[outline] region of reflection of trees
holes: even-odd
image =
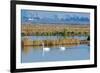
[[[54,40],[30,40],[27,38],[22,39],[22,50],[26,53],[28,53],[32,47],[34,48],[38,48],[37,47],[39,48],[42,47],[42,43],[44,43],[44,46],[50,47],[51,45],[51,47],[54,46],[60,46],[58,45],[63,46],[73,46],[83,44],[89,44],[90,36],[88,36],[87,40],[82,40],[71,38],[60,39]]]
[[[48,45],[53,46],[54,45],[67,44],[65,45],[70,44],[76,44],[80,42],[80,40],[78,39],[73,39],[69,38],[71,39],[67,38],[63,39],[65,38],[61,39],[51,40],[30,40],[26,38],[22,40],[22,46],[42,46],[43,41],[44,43],[44,45]]]
[[[54,48],[59,48],[59,45],[62,46],[67,47],[71,47],[79,45],[79,44],[55,44],[55,43],[51,41],[49,42],[45,41],[44,43],[46,43],[45,46],[45,47]],[[22,51],[27,54],[28,53],[32,50],[30,49],[34,49],[34,51],[40,50],[41,48],[41,51],[43,47],[41,45],[37,46],[38,45],[34,46],[36,45],[32,46],[22,46]],[[58,42],[59,43],[59,41],[55,41]]]
[[[31,50],[32,46],[22,46],[22,51],[27,54],[30,50]]]

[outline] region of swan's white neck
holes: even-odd
[[[44,43],[42,43],[43,49],[44,47]]]

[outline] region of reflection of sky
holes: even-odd
[[[29,52],[25,53],[26,52],[22,51],[21,56],[21,63],[26,63],[39,62],[43,62],[58,61],[72,61],[79,60],[77,61],[82,60],[89,60],[90,58],[90,46],[84,45],[77,45],[79,46],[65,47],[66,49],[63,51],[61,51],[60,47],[50,48],[50,51],[46,52],[47,51],[44,51],[44,55],[43,56],[43,52],[42,48],[28,48],[29,50]]]
[[[61,12],[51,11],[53,12],[49,11],[43,11],[29,10],[21,10],[21,19],[22,23],[62,23],[77,24],[89,24],[90,22],[90,14],[89,13],[85,13],[73,12]]]

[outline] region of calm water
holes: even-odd
[[[22,38],[22,39],[27,38],[33,40],[52,40],[64,38],[64,37],[60,36],[25,36],[23,37]],[[86,40],[87,38],[87,36],[73,36],[69,37],[66,37],[67,38],[73,38],[82,40]]]
[[[43,47],[42,46],[40,47],[32,47],[30,46],[22,48],[21,57],[21,62],[24,63],[39,62],[43,62],[47,61],[45,62],[50,61],[67,61],[71,60],[69,61],[74,60],[85,60],[90,59],[90,46],[89,46],[85,44],[81,45],[68,46],[70,47],[66,46],[60,46],[54,47],[56,46],[52,47],[47,47],[51,49],[48,51],[43,51]],[[47,40],[51,39],[51,37],[45,38],[47,37],[42,37],[38,36],[38,37],[33,36],[35,37],[30,36],[29,38],[33,40],[37,40],[35,39],[39,40],[43,39],[41,40],[49,39]],[[52,37],[52,39],[53,39],[62,38],[60,37],[55,36],[57,37]],[[81,37],[78,39],[85,39],[88,37]],[[59,47],[65,47],[65,50],[64,51],[60,49],[62,48]],[[79,37],[75,37],[73,38],[77,38]],[[72,38],[71,36],[70,38]]]

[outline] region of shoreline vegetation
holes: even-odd
[[[22,24],[21,27],[21,35],[22,37],[27,36],[60,36],[64,37],[60,39],[51,40],[53,39],[49,40],[31,40],[27,38],[24,38],[21,42],[22,46],[41,46],[43,42],[45,46],[50,46],[65,45],[73,45],[84,44],[88,44],[89,46],[90,41],[89,43],[90,39],[90,26],[89,24],[85,25],[87,24],[83,25],[79,24],[80,25],[75,24],[77,25],[68,25],[64,24],[60,25],[52,24],[53,25],[47,24]],[[85,40],[83,40],[72,38],[67,38],[65,37],[69,37],[72,36],[85,36],[89,37]]]
[[[24,38],[26,39],[22,40],[21,45],[22,43],[22,50],[26,53],[28,53],[29,52],[31,48],[37,48],[35,49],[40,48],[42,49],[43,48],[42,43],[44,43],[44,46],[47,47],[51,48],[56,47],[64,46],[65,47],[70,47],[77,46],[83,44],[85,44],[89,46],[90,45],[90,41],[88,40],[89,38],[86,40],[72,39],[66,39],[52,40],[35,40],[35,41]]]
[[[52,24],[22,24],[21,29],[22,30],[21,35],[24,36],[65,36],[63,37],[68,36],[75,36],[73,35],[80,36],[89,36],[90,34],[90,26],[88,23],[87,25],[85,24],[81,25],[83,24],[78,25],[78,24],[73,25],[75,24],[71,25],[67,24],[69,25],[64,24],[58,25],[54,24],[50,25]]]
[[[75,39],[71,39],[67,38],[69,39],[65,39],[51,40],[31,40],[24,38],[26,39],[22,40],[22,45],[25,46],[42,46],[42,43],[44,43],[44,46],[51,46],[64,45],[73,45],[84,44],[88,44],[89,46],[89,40],[83,40]]]

